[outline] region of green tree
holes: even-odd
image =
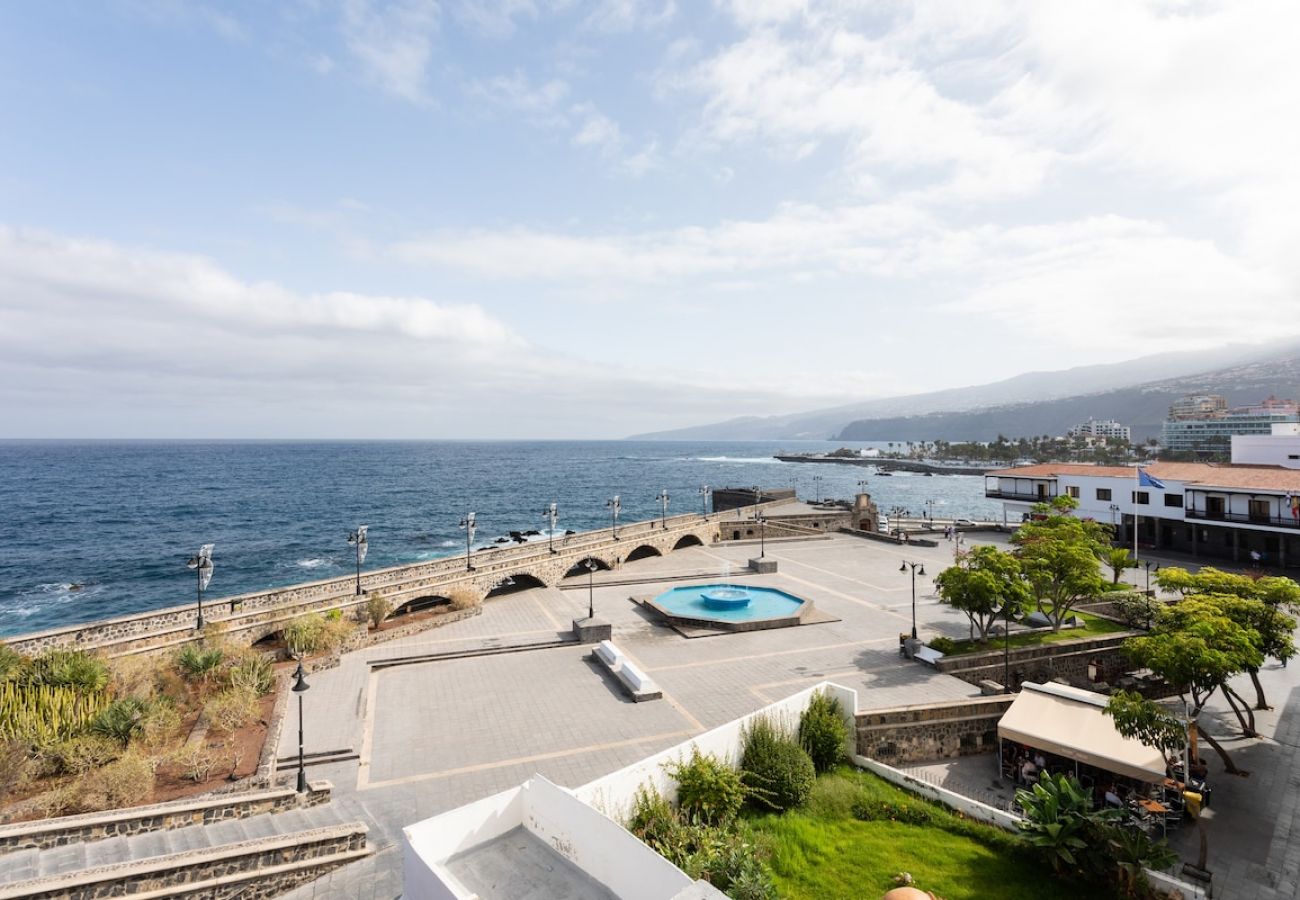
[[[1083,868],[1083,854],[1089,851],[1090,843],[1087,838],[1094,828],[1111,820],[1114,816],[1112,811],[1094,812],[1090,796],[1074,778],[1062,774],[1054,775],[1042,771],[1038,782],[1030,788],[1016,791],[1016,801],[1024,814],[1019,826],[1027,840],[1044,854],[1058,875],[1070,869]],[[1093,852],[1102,849],[1093,846]]]
[[[1134,568],[1139,564],[1130,554],[1127,548],[1105,548],[1099,553],[1099,557],[1104,564],[1112,570],[1112,584],[1118,584],[1121,575],[1125,569]]]
[[[1015,556],[991,546],[977,546],[966,553],[962,562],[943,571],[934,579],[941,601],[965,613],[973,629],[978,632],[980,643],[987,643],[989,630],[1005,606],[1009,605],[1018,613],[1031,598],[1030,589],[1023,576],[1020,562]]]
[[[1021,525],[1012,540],[1038,610],[1049,619],[1054,630],[1058,630],[1076,605],[1103,592],[1105,585],[1097,566],[1098,555],[1106,545],[1106,530],[1098,523],[1076,519],[1069,514],[1077,505],[1077,501],[1067,496],[1058,496],[1049,504],[1035,504],[1034,513],[1044,518]]]

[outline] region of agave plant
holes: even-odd
[[[131,738],[140,730],[149,710],[148,702],[136,697],[128,697],[114,702],[103,709],[90,725],[94,732],[116,740],[124,746],[128,744]]]
[[[53,686],[73,687],[85,692],[98,692],[103,690],[109,679],[109,669],[102,660],[83,651],[50,650],[35,659],[29,669],[27,677],[32,683]]]
[[[186,677],[206,683],[221,665],[224,657],[223,651],[219,648],[206,648],[197,644],[187,644],[177,654],[177,665]]]

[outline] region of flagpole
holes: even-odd
[[[1133,522],[1133,554],[1135,563],[1137,563],[1139,558],[1138,535],[1138,515],[1137,488],[1141,486],[1141,476],[1142,470],[1140,466],[1136,466],[1137,483],[1132,494]]]

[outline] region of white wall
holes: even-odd
[[[1231,459],[1234,464],[1267,465],[1276,465],[1294,469],[1300,469],[1300,425],[1274,425],[1274,433],[1270,435],[1239,435],[1231,437]]]
[[[522,785],[403,828],[403,861],[404,897],[410,900],[468,900],[475,895],[463,887],[441,864],[451,856],[498,836],[521,824],[525,815]]]
[[[855,765],[868,770],[888,781],[897,785],[912,793],[934,800],[973,819],[1011,831],[1017,831],[1021,817],[988,805],[932,784],[921,781],[897,769],[869,758],[854,754],[852,758]]]
[[[665,769],[667,764],[689,759],[693,747],[697,747],[701,753],[714,755],[732,765],[738,765],[743,748],[741,737],[744,727],[757,716],[766,716],[783,722],[793,729],[797,727],[799,717],[815,693],[825,691],[838,700],[845,714],[849,729],[849,745],[856,741],[856,691],[828,682],[823,682],[745,716],[734,720],[666,750],[575,789],[575,795],[616,821],[623,822],[629,818],[637,790],[643,787],[651,788],[672,801],[676,799],[676,783]],[[852,753],[855,747],[846,745],[846,753]]]

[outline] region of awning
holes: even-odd
[[[1144,782],[1158,782],[1166,776],[1165,760],[1160,752],[1119,734],[1110,718],[1103,713],[1107,696],[1058,684],[1025,683],[1016,699],[998,723],[999,736],[1110,772]]]

